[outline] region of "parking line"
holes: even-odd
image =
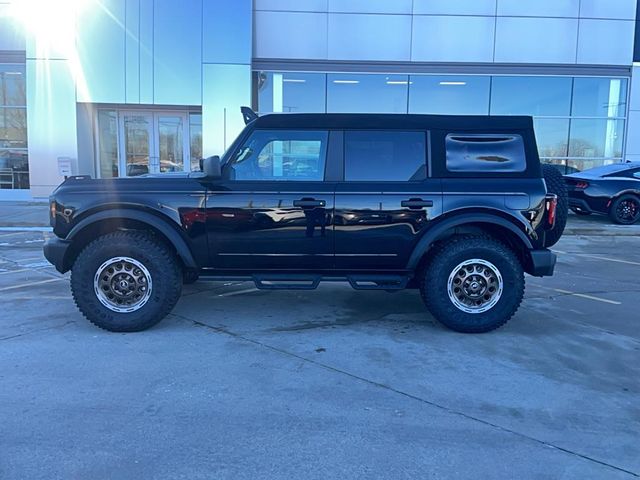
[[[42,280],[44,281],[33,282],[26,284],[15,285],[8,287],[0,288],[0,292],[10,290],[39,285],[53,282],[62,280],[66,280],[63,278],[51,278],[53,279]]]
[[[554,291],[565,294],[588,299],[598,301],[605,303],[617,305],[621,305],[621,302],[606,299],[594,296],[569,291],[561,289],[553,288]]]
[[[23,268],[25,269],[11,270],[0,272],[0,275],[7,274],[23,272],[28,271],[34,271],[34,270],[27,268]]]
[[[607,261],[620,263],[633,265],[640,266],[640,262],[636,262],[627,260],[624,260],[607,257],[600,256],[592,254],[574,254],[576,255]]]
[[[51,232],[53,231],[52,227],[42,227],[24,226],[19,227],[0,227],[0,232]]]
[[[230,292],[225,293],[217,295],[219,297],[225,297],[230,296],[237,295],[254,292],[260,290],[256,288],[250,288],[252,289],[248,289]]]

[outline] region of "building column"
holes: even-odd
[[[626,139],[625,160],[632,161],[640,161],[640,63],[634,63],[631,80],[630,97],[628,101],[628,121]]]

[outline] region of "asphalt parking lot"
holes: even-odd
[[[171,316],[152,330],[135,334],[112,334],[96,329],[81,317],[71,299],[67,275],[59,276],[41,255],[43,232],[0,230],[0,479],[32,479],[369,478],[634,478],[640,473],[640,236],[567,236],[554,248],[560,253],[556,276],[543,279],[528,277],[525,300],[516,317],[502,329],[485,335],[461,335],[444,329],[431,319],[415,291],[392,293],[355,291],[341,284],[322,285],[317,291],[257,291],[249,283],[199,283],[185,287],[182,299]]]

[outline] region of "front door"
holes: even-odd
[[[224,169],[224,180],[210,184],[206,202],[206,218],[210,252],[210,267],[224,270],[256,270],[283,269],[303,272],[332,268],[334,236],[332,225],[334,202],[334,184],[324,181],[329,132],[317,130],[286,131],[282,130],[254,130],[234,154]]]
[[[120,111],[120,132],[121,146],[120,171],[126,176],[134,176],[149,173],[156,173],[189,171],[190,164],[188,135],[186,130],[188,126],[187,115],[182,113],[174,112],[148,112]]]

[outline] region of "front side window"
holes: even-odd
[[[231,178],[237,180],[279,181],[283,180],[294,181],[322,181],[324,177],[328,133],[324,131],[315,131],[255,130],[234,155],[230,162]]]
[[[445,139],[446,161],[447,170],[451,172],[523,172],[526,167],[526,160],[522,136],[515,134],[448,134]]]
[[[424,132],[382,131],[346,131],[344,136],[345,176],[345,181],[414,181],[423,180],[426,176],[426,136]]]

